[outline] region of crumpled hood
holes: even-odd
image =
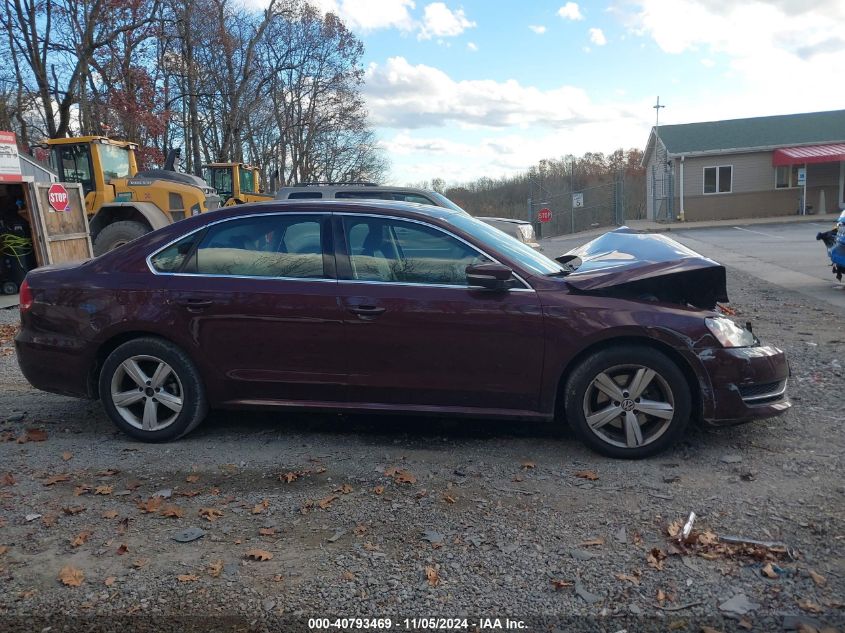
[[[575,256],[582,260],[577,270],[566,277],[566,282],[575,292],[689,304],[704,309],[713,309],[717,301],[728,302],[725,268],[720,264],[686,247],[665,235],[637,233],[627,227],[621,227],[568,252],[564,257]]]

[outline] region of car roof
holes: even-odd
[[[344,192],[351,191],[366,193],[388,193],[392,192],[413,193],[431,195],[435,193],[433,190],[403,186],[372,185],[356,184],[344,184],[323,185],[303,185],[282,187],[277,191],[276,196],[297,192],[305,192],[312,191],[323,192],[327,194],[334,194],[340,191]]]
[[[249,203],[221,209],[206,213],[201,216],[229,217],[243,215],[247,212],[288,212],[292,213],[301,212],[306,210],[315,211],[363,213],[376,212],[388,215],[392,212],[410,216],[423,216],[441,219],[462,213],[446,207],[409,202],[373,199],[296,199],[294,200],[277,200]]]

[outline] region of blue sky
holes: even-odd
[[[845,4],[839,0],[777,0],[733,2],[726,0],[607,0],[603,1],[495,0],[315,0],[324,9],[338,13],[365,44],[366,85],[364,91],[373,123],[392,163],[391,182],[412,183],[439,177],[456,184],[485,176],[494,178],[522,171],[543,158],[644,146],[654,118],[653,105],[658,94],[667,108],[661,110],[661,124],[845,108],[845,83],[841,79],[845,61]]]

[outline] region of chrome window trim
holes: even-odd
[[[338,212],[333,215],[340,217],[369,217],[410,222],[428,227],[446,234],[485,256],[493,262],[501,265],[500,261],[482,249],[444,228],[421,220],[383,214],[359,213],[352,213]],[[443,287],[465,289],[479,288],[467,285],[433,284],[410,282],[400,282],[369,280],[351,280],[339,279],[338,281],[344,282],[425,287]],[[511,288],[507,291],[536,292],[527,281],[514,271],[511,271],[515,278],[524,285],[524,288]]]
[[[332,216],[332,212],[323,211],[313,212],[285,212],[255,213],[217,220],[204,225],[184,234],[169,242],[152,253],[145,258],[146,263],[151,273],[158,276],[172,276],[222,278],[280,280],[315,281],[329,281],[336,282],[337,278],[297,277],[278,277],[235,275],[227,275],[200,273],[186,273],[157,271],[151,262],[152,258],[176,243],[206,229],[221,223],[256,217],[281,216]]]

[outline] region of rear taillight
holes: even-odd
[[[27,280],[25,279],[21,285],[19,291],[19,309],[22,314],[28,311],[32,307],[33,301],[33,296]]]

